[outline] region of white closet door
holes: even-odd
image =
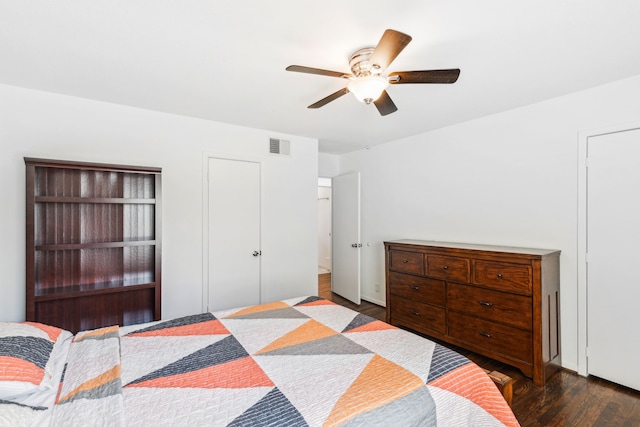
[[[215,158],[210,158],[208,164],[208,305],[209,311],[257,304],[261,303],[260,290],[260,163],[256,162]]]
[[[587,274],[587,369],[589,373],[635,389],[640,390],[640,370],[637,365],[640,355],[640,327],[638,314],[640,310],[640,276],[637,271],[640,260],[640,129],[589,137],[587,144],[588,161],[587,178],[587,251],[588,255]]]

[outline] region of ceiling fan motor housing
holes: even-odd
[[[377,64],[369,64],[369,60],[374,51],[375,47],[365,47],[355,51],[350,55],[349,64],[353,74],[357,77],[360,77],[370,75],[381,75],[382,70]]]

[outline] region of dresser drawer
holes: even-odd
[[[423,333],[428,334],[433,331],[441,334],[445,334],[445,309],[392,295],[391,298],[392,314],[391,323],[395,325],[402,325]]]
[[[476,261],[474,272],[474,283],[480,285],[495,289],[528,295],[532,294],[532,266],[497,262]]]
[[[449,283],[447,292],[448,308],[450,309],[486,319],[495,321],[530,330],[532,329],[532,301],[530,297],[518,295],[478,288],[471,286],[453,283]]]
[[[426,274],[431,277],[467,283],[469,282],[470,262],[468,259],[462,258],[427,255],[426,264]]]
[[[462,314],[457,312],[456,316],[450,316],[449,323],[449,335],[457,339],[484,349],[530,363],[532,362],[532,333],[527,331]]]
[[[393,295],[439,306],[444,307],[445,303],[445,282],[440,280],[433,279],[415,276],[394,272],[389,272],[389,281],[390,293]]]
[[[394,250],[389,252],[389,265],[391,270],[421,275],[424,274],[423,266],[424,264],[424,257],[422,253],[403,251],[398,251]]]

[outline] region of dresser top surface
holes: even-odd
[[[511,253],[542,256],[556,254],[560,254],[560,250],[503,246],[495,245],[476,244],[452,242],[406,239],[400,239],[402,240],[384,241],[385,245],[411,245],[438,248],[442,248],[474,250],[507,253]]]

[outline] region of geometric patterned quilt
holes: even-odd
[[[76,337],[72,344],[67,367],[51,425],[84,425],[90,418],[96,424],[138,426],[182,425],[197,426],[390,426],[518,426],[517,420],[493,383],[479,367],[461,355],[422,337],[317,297],[303,297],[272,303],[131,326],[93,331],[92,339]],[[67,375],[79,377],[72,380]]]

